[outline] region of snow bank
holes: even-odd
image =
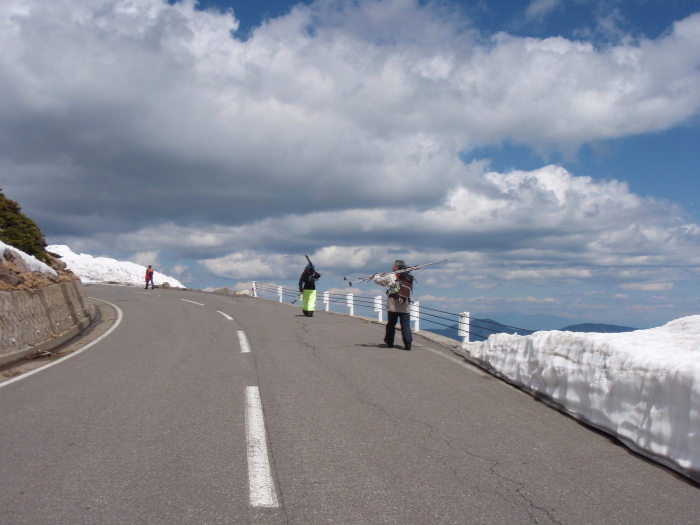
[[[86,254],[76,254],[66,245],[49,245],[46,250],[61,256],[61,260],[65,262],[70,270],[81,278],[82,282],[89,283],[118,282],[119,283],[145,285],[145,275],[146,267],[135,263],[118,261],[114,259],[103,257],[96,257]],[[180,288],[186,287],[175,279],[156,271],[154,275],[154,284],[161,285],[165,282],[169,283],[171,287]]]
[[[700,480],[700,316],[692,316],[673,321],[659,328],[616,334],[579,333],[554,331],[540,332],[527,336],[496,334],[483,342],[463,343],[462,348],[466,357],[511,382],[558,405],[576,418],[613,434],[634,450],[696,479]]]
[[[18,254],[29,267],[32,272],[39,272],[52,275],[57,277],[57,272],[53,269],[33,256],[26,253],[13,246],[4,243],[0,240],[0,255],[4,255],[5,251],[8,249],[12,250]]]

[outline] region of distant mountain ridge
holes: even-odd
[[[533,333],[527,330],[505,325],[490,319],[476,319],[472,318],[470,321],[469,336],[469,341],[482,341],[486,339],[491,335],[495,333],[502,333],[526,335]],[[452,339],[461,340],[458,334],[458,324],[452,326],[440,329],[426,328],[426,330]]]
[[[580,332],[609,333],[619,333],[635,331],[637,328],[599,323],[584,323],[582,324],[572,325],[562,328],[561,331]]]
[[[495,333],[501,333],[527,335],[534,333],[527,330],[509,326],[490,319],[475,319],[471,319],[469,341],[472,342],[478,342],[486,340],[491,335]],[[582,324],[570,325],[557,331],[600,333],[619,333],[635,331],[637,328],[600,323],[584,323]],[[462,340],[458,335],[458,325],[454,325],[446,328],[425,328],[425,330],[453,339]]]

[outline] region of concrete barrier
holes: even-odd
[[[77,280],[70,282],[64,282],[26,291],[16,290],[0,291],[0,366],[22,359],[26,354],[33,354],[39,351],[49,351],[86,329],[95,315],[95,309],[86,295],[81,281]]]

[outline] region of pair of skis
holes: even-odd
[[[399,274],[413,271],[425,267],[441,263],[447,262],[447,260],[440,261],[434,262],[408,267],[401,270],[389,272],[384,273],[390,273]],[[348,281],[348,285],[351,286],[354,284],[361,282],[366,282],[372,280],[378,274],[372,274],[374,275],[364,277],[360,277],[354,280],[350,280],[346,277],[342,278],[346,281]]]

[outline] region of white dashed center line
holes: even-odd
[[[249,343],[245,334],[245,332],[241,331],[237,332],[242,353],[247,353],[251,352]]]
[[[269,462],[262,405],[258,387],[249,385],[246,389],[246,429],[248,464],[250,496],[250,505],[254,507],[279,507]]]

